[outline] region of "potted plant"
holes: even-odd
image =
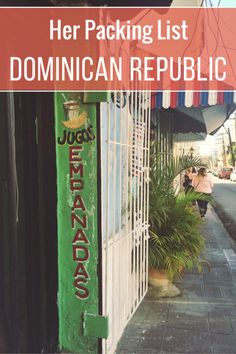
[[[182,171],[192,166],[200,165],[201,161],[197,158],[193,158],[188,156],[183,156],[172,159],[166,166],[162,166],[160,162],[160,157],[155,153],[155,149],[152,147],[150,157],[150,187],[149,210],[150,233],[149,246],[149,283],[159,288],[160,296],[176,296],[181,292],[174,286],[172,282],[176,277],[180,277],[183,269],[190,269],[196,265],[201,270],[201,262],[199,259],[200,254],[204,246],[204,239],[198,227],[201,220],[198,214],[192,207],[192,202],[198,198],[205,198],[194,192],[184,193],[179,193],[175,190],[173,182],[175,178]]]

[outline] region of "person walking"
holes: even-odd
[[[192,168],[190,168],[185,171],[184,179],[183,184],[183,186],[185,191],[185,195],[186,194],[193,189],[192,184],[193,175],[192,172]]]
[[[214,185],[212,180],[210,176],[206,173],[206,169],[205,167],[201,167],[198,171],[197,175],[193,178],[192,182],[192,186],[196,192],[197,192],[207,195],[205,196],[210,196],[212,192],[213,185]],[[208,202],[207,200],[203,200],[197,199],[197,203],[199,208],[200,215],[204,221],[207,210]]]
[[[192,185],[192,181],[194,177],[196,174],[196,169],[193,167],[188,169],[185,172],[184,178],[183,185],[185,192],[185,194],[194,190],[193,186]],[[192,202],[192,205],[196,205],[196,201],[194,199]]]

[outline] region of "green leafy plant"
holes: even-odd
[[[190,269],[196,265],[200,271],[202,262],[199,258],[201,252],[204,246],[204,238],[197,226],[202,222],[197,212],[192,207],[192,202],[197,199],[205,199],[205,196],[195,192],[190,192],[186,194],[177,192],[173,182],[180,172],[192,166],[197,166],[202,165],[201,161],[197,158],[193,158],[188,156],[184,156],[173,158],[165,167],[161,162],[161,157],[155,153],[155,149],[152,146],[150,157],[150,187],[149,210],[150,233],[149,246],[149,266],[166,271],[170,280],[177,276],[180,276],[182,269]]]

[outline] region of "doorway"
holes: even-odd
[[[0,275],[3,288],[0,301],[4,322],[5,331],[7,335],[9,352],[51,352],[56,349],[58,340],[57,297],[57,235],[56,212],[56,183],[54,121],[54,104],[53,93],[0,93],[1,133],[0,139],[1,149],[0,162],[3,167],[0,174],[1,203],[0,216],[3,221],[0,226],[0,253]]]

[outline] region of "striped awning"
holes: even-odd
[[[152,95],[152,108],[171,108],[184,107],[182,106],[189,107],[195,107],[204,106],[219,105],[236,103],[236,92],[234,91],[218,92],[220,91],[182,91],[178,92],[168,91],[164,91],[162,92],[157,92]]]
[[[155,110],[164,109],[171,111],[175,118],[175,133],[193,133],[200,132],[210,134],[214,134],[224,123],[235,110],[236,108],[236,91],[230,91],[223,92],[215,91],[182,91],[180,92],[165,91],[152,94],[152,106]],[[185,120],[187,116],[189,119]]]

